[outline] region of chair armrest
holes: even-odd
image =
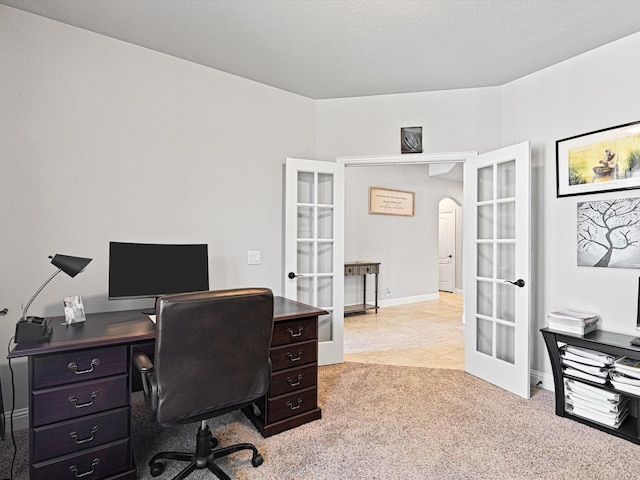
[[[143,353],[138,353],[133,360],[135,366],[140,373],[144,375],[153,371],[153,364],[147,355]]]
[[[143,353],[137,353],[133,359],[133,363],[135,367],[141,374],[145,403],[151,411],[153,418],[156,415],[158,403],[158,388],[154,373],[153,364],[147,355]]]

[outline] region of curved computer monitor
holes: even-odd
[[[143,243],[109,242],[109,275],[108,296],[109,300],[159,297],[164,295],[209,290],[208,253],[208,244],[149,244]]]

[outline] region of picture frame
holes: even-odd
[[[401,153],[403,154],[422,153],[422,127],[401,127]]]
[[[415,193],[409,191],[395,190],[379,187],[369,187],[369,214],[393,215],[400,216],[414,216],[415,212]]]
[[[590,194],[640,188],[640,121],[638,121],[566,138],[556,141],[556,167],[557,197],[561,197]]]

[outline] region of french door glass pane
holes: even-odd
[[[298,206],[297,223],[297,238],[302,239],[314,238],[314,232],[313,211],[314,211],[313,207],[303,206]]]
[[[479,239],[489,239],[493,238],[493,205],[484,205],[478,207],[477,222],[477,230],[478,228],[477,237]]]
[[[479,168],[478,172],[477,199],[479,202],[491,200],[493,199],[493,167],[491,166]]]
[[[515,362],[515,331],[514,327],[509,325],[497,324],[496,335],[496,358],[512,364]]]
[[[333,243],[329,242],[322,242],[317,245],[318,252],[318,256],[317,269],[318,273],[333,273]]]
[[[496,272],[497,278],[505,280],[510,280],[515,278],[515,243],[497,243],[497,264]]]
[[[315,301],[313,293],[314,283],[313,285],[314,279],[310,277],[297,277],[297,300],[310,305],[314,305]]]
[[[333,208],[318,207],[318,238],[323,239],[333,239],[333,212],[334,214]]]
[[[331,308],[333,305],[333,277],[318,277],[318,298],[317,305],[321,308]]]
[[[333,337],[333,322],[334,316],[332,310],[328,315],[324,315],[319,317],[318,324],[318,339],[320,342],[327,341],[332,341]]]
[[[314,246],[313,242],[306,242],[298,241],[297,248],[297,274],[306,274],[313,273],[313,263],[314,257],[313,250]]]
[[[493,282],[481,281],[477,281],[477,313],[489,317],[493,317]]]
[[[507,283],[497,283],[497,309],[496,316],[500,319],[512,323],[515,321],[515,295],[516,287]]]
[[[515,197],[515,180],[516,168],[515,159],[510,161],[498,164],[497,169],[497,199],[511,198]]]
[[[497,234],[499,239],[515,239],[515,209],[516,205],[515,202],[497,203],[498,212],[497,227]]]
[[[490,278],[493,277],[493,243],[477,243],[477,275],[480,277],[486,277]]]
[[[490,321],[480,318],[476,318],[477,326],[476,330],[477,334],[476,341],[476,351],[492,356],[493,344],[493,325]]]
[[[313,203],[314,195],[314,172],[298,172],[298,189],[297,187],[298,194],[297,203],[306,203],[308,204]]]
[[[334,174],[328,174],[318,173],[318,196],[317,203],[323,205],[333,205],[334,201]]]

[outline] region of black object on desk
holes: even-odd
[[[15,339],[15,343],[38,342],[48,341],[50,339],[52,328],[51,323],[51,319],[47,318],[33,317],[28,317],[27,319],[21,318],[16,324]]]

